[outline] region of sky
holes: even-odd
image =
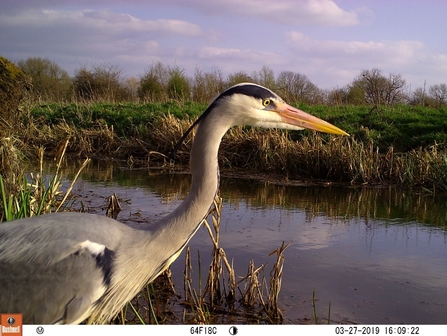
[[[267,65],[277,75],[283,71],[291,71],[306,75],[314,84],[323,89],[339,88],[348,84],[364,70],[378,68],[385,74],[400,74],[406,81],[409,90],[447,82],[447,1],[382,0],[165,0],[0,0],[0,55],[14,62],[32,57],[48,58],[73,76],[77,69],[94,65],[111,65],[120,67],[124,77],[139,77],[155,63],[160,62],[170,67],[178,66],[192,77],[196,68],[208,73],[218,68],[225,77],[229,74],[242,71],[249,75]]]

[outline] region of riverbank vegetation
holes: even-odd
[[[14,112],[3,113],[3,121],[0,125],[0,136],[15,144],[20,158],[31,157],[36,148],[45,147],[47,154],[57,150],[68,140],[67,154],[81,158],[90,157],[125,160],[132,164],[146,162],[150,165],[170,164],[167,157],[186,129],[205,109],[211,98],[229,86],[242,81],[252,81],[273,89],[290,103],[347,131],[351,137],[338,137],[306,131],[292,132],[235,127],[223,139],[219,156],[220,164],[224,171],[257,174],[276,174],[291,180],[309,179],[368,185],[380,184],[422,188],[428,191],[447,191],[447,87],[443,83],[409,92],[403,76],[395,74],[385,75],[378,69],[364,70],[345,87],[331,90],[320,90],[303,74],[284,71],[277,76],[266,66],[252,74],[238,72],[224,77],[218,68],[206,74],[198,68],[193,77],[186,76],[184,70],[158,63],[152,65],[138,78],[123,78],[122,71],[118,66],[98,65],[78,69],[72,79],[57,64],[45,59],[31,58],[17,63],[26,76],[19,76],[24,83],[19,97],[24,98]],[[176,155],[176,163],[187,164],[191,139],[189,137]],[[11,111],[10,106],[1,109]]]
[[[339,137],[305,131],[291,132],[235,127],[224,137],[219,155],[221,167],[225,171],[259,174],[276,174],[292,180],[308,179],[369,185],[386,184],[395,184],[406,187],[420,187],[433,191],[447,191],[447,157],[446,153],[447,133],[446,111],[441,108],[415,107],[400,105],[372,110],[368,107],[339,106],[331,107],[297,105],[302,109],[329,121],[350,133],[351,137]],[[62,141],[70,139],[67,149],[69,155],[81,158],[88,157],[120,159],[135,163],[147,162],[151,165],[169,164],[167,158],[176,143],[192,122],[206,108],[206,104],[168,102],[139,104],[128,103],[42,104],[31,109],[18,136],[24,152],[30,152],[32,148],[43,146],[49,151],[56,150]],[[176,156],[176,162],[184,166],[188,163],[191,140],[189,137]]]

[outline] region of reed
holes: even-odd
[[[7,174],[0,174],[1,207],[3,219],[8,221],[21,218],[41,215],[41,214],[58,211],[65,207],[69,196],[75,182],[80,173],[91,160],[85,159],[72,181],[70,185],[64,193],[61,189],[62,185],[62,175],[61,168],[69,140],[65,140],[59,147],[56,153],[55,159],[57,163],[55,172],[48,181],[44,180],[45,173],[43,169],[44,151],[42,147],[38,149],[39,173],[30,173],[28,178],[23,172],[19,171],[21,176],[17,177],[18,172]]]
[[[442,126],[441,111],[408,111],[396,108],[385,111],[380,115],[362,109],[318,107],[303,107],[355,134],[351,137],[336,137],[307,131],[301,132],[291,132],[276,130],[264,130],[241,127],[232,128],[223,139],[219,156],[222,171],[279,174],[290,180],[311,179],[336,181],[353,184],[376,185],[381,184],[423,188],[427,190],[447,192],[447,151],[446,142],[435,134],[428,133],[427,123],[436,124],[435,130]],[[23,153],[28,148],[43,146],[53,152],[61,142],[70,139],[67,149],[69,155],[127,160],[129,165],[148,164],[152,166],[169,164],[168,156],[181,136],[204,107],[200,104],[172,103],[137,105],[133,104],[47,105],[34,108],[25,127],[15,135],[14,141],[20,142]],[[190,135],[176,154],[176,163],[188,164],[192,139]],[[387,142],[381,140],[386,136],[371,127],[384,128],[383,122],[393,118],[404,123],[405,127],[397,125],[395,129],[390,128],[394,123],[386,123]],[[425,134],[425,138],[420,138],[420,146],[412,147],[411,139],[416,138],[415,127]],[[405,129],[413,134],[408,140],[405,134]],[[408,145],[400,144],[401,138],[407,139]],[[395,134],[394,142],[388,135]],[[428,139],[435,139],[428,146]]]
[[[216,321],[218,314],[258,321],[255,323],[277,323],[282,321],[282,314],[278,305],[278,301],[283,273],[284,254],[283,253],[288,246],[283,243],[281,247],[274,251],[270,255],[277,254],[277,259],[270,273],[270,279],[267,283],[264,271],[266,265],[255,267],[253,260],[249,261],[248,271],[246,276],[237,281],[236,273],[232,264],[227,258],[225,251],[219,244],[220,238],[220,225],[222,206],[222,199],[217,195],[210,215],[212,222],[212,226],[207,219],[202,222],[209,234],[213,246],[212,257],[205,286],[202,291],[202,268],[199,256],[198,263],[199,281],[198,288],[194,288],[192,281],[192,273],[193,269],[189,247],[187,250],[185,262],[184,282],[185,298],[184,305],[190,309],[190,314],[183,314],[188,317],[186,323],[208,323]],[[223,323],[230,321],[223,319]]]

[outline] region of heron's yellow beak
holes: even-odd
[[[293,107],[283,102],[281,105],[278,104],[275,109],[275,112],[279,114],[284,122],[289,124],[303,128],[314,130],[326,133],[349,136],[348,133],[333,125],[325,121]]]

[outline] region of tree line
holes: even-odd
[[[253,82],[271,88],[289,102],[311,104],[346,105],[383,105],[404,104],[434,107],[446,106],[447,100],[447,87],[446,83],[433,85],[426,90],[426,86],[410,91],[404,78],[399,74],[385,74],[379,69],[364,70],[347,85],[329,90],[320,89],[304,74],[285,70],[276,76],[271,68],[264,66],[258,71],[249,74],[243,71],[237,72],[224,76],[219,68],[215,68],[208,73],[196,68],[193,76],[187,76],[184,69],[177,66],[169,66],[159,62],[153,64],[138,77],[124,77],[122,68],[116,65],[101,64],[88,67],[83,66],[76,70],[73,77],[58,65],[47,58],[32,57],[17,63],[23,72],[28,75],[32,84],[30,91],[32,97],[41,101],[99,101],[122,102],[162,102],[173,100],[206,103],[229,86],[242,82]]]

